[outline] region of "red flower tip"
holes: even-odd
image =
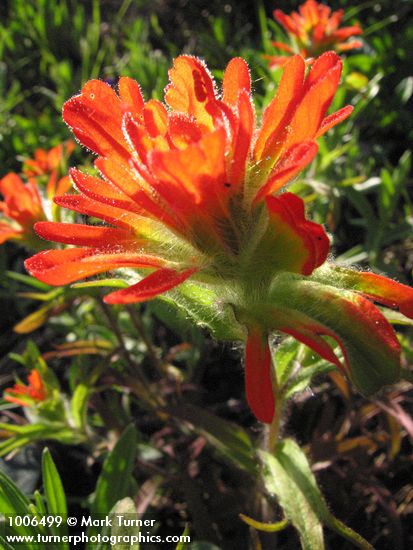
[[[267,197],[266,201],[270,219],[270,224],[274,232],[274,248],[285,247],[287,242],[290,249],[287,254],[291,260],[290,271],[299,272],[305,275],[310,275],[314,270],[325,262],[329,251],[329,239],[322,226],[306,219],[305,214],[304,202],[301,198],[291,193],[285,193],[277,197]],[[277,252],[282,255],[282,249]],[[279,235],[283,234],[282,240]]]
[[[171,269],[165,268],[154,272],[139,282],[132,286],[112,293],[104,297],[105,304],[123,304],[140,302],[149,300],[155,298],[159,295],[181,284],[198,270],[192,268],[181,272]]]
[[[26,385],[17,383],[12,387],[5,390],[4,400],[16,403],[22,406],[29,406],[46,400],[47,396],[47,391],[40,374],[36,369],[33,369],[28,376],[28,384]]]
[[[245,350],[245,380],[247,401],[256,418],[262,422],[270,424],[273,420],[275,407],[274,393],[272,388],[271,365],[271,355],[267,339],[258,328],[251,328],[249,332]]]

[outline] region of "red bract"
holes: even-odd
[[[44,401],[47,397],[47,391],[40,374],[36,369],[33,369],[28,376],[28,385],[17,383],[12,387],[5,390],[4,400],[15,403],[22,406],[31,406]]]
[[[271,66],[278,66],[283,65],[289,56],[299,53],[305,58],[312,58],[319,55],[328,50],[333,50],[341,52],[362,47],[362,42],[356,39],[348,40],[363,33],[362,29],[357,25],[339,28],[345,11],[341,10],[332,12],[328,6],[312,0],[307,0],[299,7],[298,12],[293,11],[289,16],[279,9],[274,10],[274,17],[284,28],[291,41],[290,45],[279,42],[272,42],[275,47],[289,54],[285,56],[269,56]]]
[[[105,296],[106,303],[119,304],[145,301],[178,287],[168,298],[178,300],[189,287],[197,318],[209,307],[211,294],[217,298],[209,317],[218,319],[225,308],[231,308],[234,325],[248,333],[246,352],[247,400],[258,419],[270,423],[275,412],[268,336],[276,329],[295,336],[342,369],[367,393],[397,378],[400,351],[394,332],[371,302],[357,294],[364,274],[358,272],[356,280],[328,271],[330,264],[325,264],[330,244],[323,227],[306,219],[303,200],[289,192],[274,196],[316,156],[316,139],[351,113],[351,106],[326,116],[340,79],[341,61],[337,54],[329,51],[315,60],[307,73],[304,58],[295,55],[287,61],[277,93],[263,114],[261,126],[256,127],[248,67],[240,57],[231,60],[224,74],[222,95],[218,91],[203,61],[184,55],[175,60],[165,92],[166,106],[157,100],[144,101],[137,83],[129,78],[120,78],[118,95],[109,85],[95,80],[86,84],[81,93],[64,104],[63,117],[81,142],[99,156],[95,164],[103,179],[72,170],[71,175],[79,194],[55,198],[56,204],[105,221],[110,227],[43,222],[35,224],[37,233],[43,238],[77,247],[43,251],[25,262],[30,273],[48,284],[61,285],[117,268],[132,285]],[[378,276],[370,296],[389,305],[402,305],[404,313],[413,299],[413,290]],[[325,335],[337,341],[343,351],[343,358],[336,355]]]

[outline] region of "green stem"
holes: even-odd
[[[327,525],[333,530],[362,550],[374,550],[374,547],[360,535],[347,526],[339,520],[333,516],[330,516],[326,522]]]

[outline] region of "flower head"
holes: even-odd
[[[0,245],[8,240],[14,240],[22,243],[30,247],[37,241],[40,242],[33,229],[34,223],[46,219],[39,191],[35,181],[32,178],[26,185],[16,173],[10,173],[0,180],[0,193],[4,196],[4,201],[0,201]]]
[[[105,298],[110,303],[134,302],[153,297],[199,271],[229,273],[239,271],[239,260],[250,246],[252,232],[265,233],[261,246],[278,247],[271,232],[271,224],[284,222],[287,227],[291,199],[270,197],[313,159],[317,151],[316,139],[332,126],[350,114],[351,108],[347,107],[333,115],[325,116],[339,81],[342,63],[336,54],[328,53],[318,59],[306,76],[304,59],[297,55],[287,64],[278,92],[264,114],[261,127],[255,130],[255,117],[251,97],[249,72],[244,60],[234,58],[226,69],[221,98],[205,65],[195,57],[183,56],[176,58],[165,93],[165,100],[170,110],[161,102],[153,100],[144,102],[137,83],[128,78],[120,78],[118,95],[105,82],[90,81],[79,94],[65,104],[63,115],[78,139],[98,155],[95,165],[103,176],[104,180],[72,170],[71,175],[80,194],[57,197],[55,202],[78,212],[100,218],[115,227],[103,227],[75,224],[38,223],[36,232],[44,238],[85,248],[47,251],[29,260],[26,267],[37,277],[52,284],[64,284],[117,267],[158,269],[143,281]],[[303,208],[302,216],[295,218],[292,238],[300,250],[290,265],[291,270],[308,274],[325,259],[329,242],[322,228],[305,221]]]
[[[38,370],[33,369],[28,376],[28,384],[17,383],[12,387],[5,390],[4,400],[26,407],[27,406],[33,406],[46,400],[48,396],[48,393]]]
[[[344,14],[343,9],[332,12],[328,6],[313,0],[307,0],[299,7],[298,12],[293,11],[289,16],[279,9],[274,10],[274,18],[282,25],[290,39],[291,45],[280,42],[273,42],[273,46],[289,54],[282,56],[273,56],[269,58],[271,66],[276,67],[284,64],[288,57],[297,53],[301,54],[305,58],[312,58],[332,49],[338,52],[359,48],[363,45],[360,40],[351,38],[363,33],[362,29],[357,25],[339,28]]]
[[[98,156],[95,164],[103,179],[72,170],[71,176],[80,194],[57,197],[55,203],[106,222],[109,226],[37,222],[36,233],[46,239],[76,247],[43,251],[25,262],[29,272],[47,284],[62,285],[118,268],[132,285],[109,294],[103,299],[110,304],[124,304],[152,299],[164,292],[194,284],[201,312],[205,310],[205,294],[216,296],[214,315],[219,316],[224,306],[231,309],[235,324],[247,333],[246,358],[247,400],[258,419],[270,423],[274,413],[268,336],[277,329],[296,337],[343,370],[365,391],[372,391],[397,377],[400,351],[393,330],[363,293],[388,305],[398,305],[410,315],[413,291],[377,275],[368,282],[366,275],[335,271],[326,261],[330,244],[323,227],[306,219],[303,200],[291,193],[276,194],[316,156],[316,139],[351,113],[351,106],[326,116],[340,79],[341,61],[336,53],[328,52],[316,59],[307,72],[304,58],[295,55],[287,61],[277,93],[263,114],[261,126],[256,127],[248,67],[240,57],[231,60],[225,71],[221,95],[203,62],[187,55],[176,58],[165,93],[165,104],[154,100],[144,101],[137,83],[129,78],[120,78],[118,95],[108,84],[95,80],[86,84],[81,93],[66,103],[62,115],[78,139]],[[344,357],[338,357],[326,336],[339,343]]]
[[[60,169],[65,160],[69,157],[75,148],[75,143],[71,140],[59,144],[49,150],[45,150],[40,148],[35,150],[34,157],[33,159],[26,159],[24,163],[24,174],[29,177],[46,175],[50,175],[55,172],[59,172]]]
[[[34,224],[49,218],[44,198],[51,200],[56,196],[66,193],[71,188],[71,181],[67,175],[61,176],[61,165],[66,155],[70,155],[75,145],[71,140],[65,144],[61,144],[48,151],[41,149],[36,150],[34,160],[27,160],[23,171],[27,180],[26,184],[17,173],[9,173],[0,180],[0,193],[5,200],[0,201],[0,245],[9,240],[17,241],[30,249],[37,250],[43,248],[43,244],[34,231]],[[47,176],[46,192],[42,193],[42,187],[40,180],[42,176]]]

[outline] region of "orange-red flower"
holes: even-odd
[[[175,60],[165,92],[166,106],[157,100],[144,101],[137,83],[129,78],[120,78],[118,95],[108,84],[94,80],[85,85],[81,93],[64,104],[63,117],[79,140],[100,157],[94,162],[103,179],[72,170],[71,175],[79,194],[55,198],[56,204],[106,222],[109,226],[37,222],[36,233],[46,239],[76,247],[44,251],[26,261],[27,271],[48,284],[61,285],[118,268],[131,286],[106,295],[106,303],[121,304],[145,301],[177,287],[188,288],[190,277],[197,286],[192,298],[198,317],[207,309],[206,293],[217,297],[211,317],[219,317],[226,306],[232,309],[234,322],[247,330],[246,363],[247,398],[257,418],[270,423],[275,412],[268,335],[279,329],[298,338],[343,370],[367,393],[398,377],[400,351],[395,334],[380,312],[361,293],[387,305],[399,306],[404,314],[412,315],[413,290],[376,275],[338,273],[326,260],[330,244],[323,227],[306,219],[303,201],[291,193],[275,194],[313,159],[317,151],[316,139],[351,113],[351,106],[326,116],[340,79],[341,59],[332,51],[317,58],[307,72],[304,58],[295,55],[286,62],[278,91],[264,113],[261,125],[256,129],[248,67],[240,57],[231,60],[224,74],[222,94],[218,92],[205,64],[192,56],[180,56]],[[323,335],[337,340],[343,352],[342,359]]]
[[[4,196],[4,201],[0,201],[0,245],[9,240],[14,240],[30,246],[37,241],[41,244],[33,229],[34,223],[46,219],[36,182],[31,178],[27,184],[24,184],[20,177],[14,173],[10,173],[0,180],[0,193]]]
[[[15,403],[22,406],[32,406],[46,400],[48,393],[38,370],[33,369],[28,376],[28,384],[17,383],[12,387],[5,390],[4,400]]]
[[[45,150],[40,148],[35,150],[34,159],[26,159],[25,161],[23,170],[26,176],[31,177],[35,176],[50,175],[55,172],[59,172],[63,162],[71,155],[75,147],[75,143],[70,139],[65,142],[57,145],[49,150]]]
[[[274,47],[286,52],[287,56],[269,56],[270,65],[274,67],[283,65],[289,56],[299,53],[305,58],[313,58],[328,50],[333,50],[341,52],[362,47],[361,40],[351,38],[363,33],[362,29],[357,25],[339,28],[344,14],[343,9],[332,12],[328,6],[312,0],[308,0],[298,8],[298,12],[293,11],[289,16],[279,9],[274,10],[274,18],[282,25],[290,39],[290,45],[280,42],[273,42]]]
[[[35,276],[52,284],[65,284],[84,277],[119,267],[159,268],[149,279],[107,297],[109,303],[123,303],[147,299],[181,282],[196,271],[209,268],[221,258],[227,268],[238,269],[238,259],[254,226],[261,224],[265,209],[275,221],[288,218],[288,198],[265,200],[293,177],[314,158],[317,148],[315,140],[332,126],[350,114],[352,107],[346,107],[333,115],[325,116],[339,81],[342,63],[335,53],[327,53],[315,62],[309,74],[305,76],[305,61],[299,56],[294,56],[286,66],[278,92],[264,114],[261,128],[255,130],[248,68],[243,60],[236,58],[229,63],[224,77],[222,98],[218,95],[213,81],[204,64],[196,58],[185,56],[176,58],[164,96],[170,111],[159,101],[144,102],[137,83],[128,78],[119,79],[119,97],[105,82],[90,81],[79,94],[65,104],[63,115],[78,139],[100,156],[95,163],[104,180],[73,170],[71,175],[80,194],[56,198],[56,203],[82,213],[103,219],[114,227],[44,223],[36,224],[37,233],[47,239],[81,246],[85,248],[46,251],[29,260],[26,266]],[[294,232],[302,258],[294,258],[294,269],[308,273],[324,260],[328,249],[328,240],[323,231],[303,218],[294,221]],[[314,236],[306,227],[316,227]]]
[[[26,160],[23,172],[27,178],[27,184],[22,180],[20,176],[15,173],[9,173],[0,180],[0,193],[5,200],[0,201],[0,245],[9,240],[13,240],[22,244],[28,248],[37,250],[43,248],[43,244],[34,231],[34,223],[54,216],[47,216],[43,194],[50,202],[56,196],[62,195],[70,189],[71,185],[70,178],[66,175],[60,178],[62,164],[71,153],[75,144],[70,140],[63,144],[60,144],[48,151],[41,149],[35,150],[35,160]],[[40,180],[42,176],[48,176],[44,194],[41,190]]]

